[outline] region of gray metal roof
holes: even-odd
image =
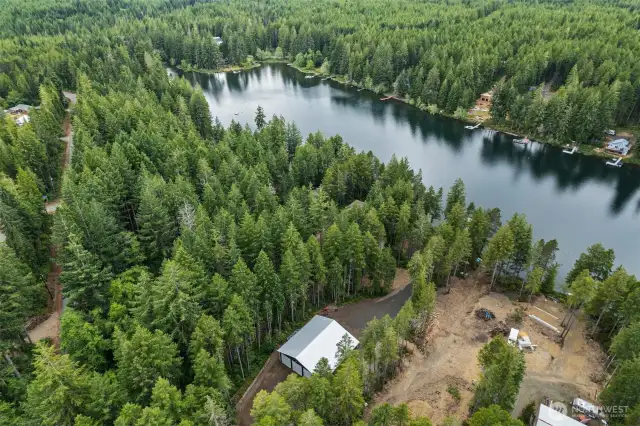
[[[321,358],[326,358],[332,370],[336,368],[338,363],[337,354],[338,344],[346,334],[350,339],[352,347],[356,347],[359,343],[356,338],[341,326],[337,321],[321,316],[316,316],[288,340],[278,351],[294,359],[311,373],[314,370]]]
[[[31,106],[23,104],[19,104],[15,106],[8,109],[8,111],[12,112],[23,111],[30,111],[28,110],[32,107]]]
[[[279,352],[289,356],[295,358],[323,331],[335,320],[322,316],[316,315],[304,326],[293,335],[278,351]]]
[[[626,139],[621,138],[612,141],[608,143],[608,146],[620,146],[625,147],[629,145],[629,141]]]

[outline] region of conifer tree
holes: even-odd
[[[201,90],[194,90],[191,95],[189,102],[189,111],[193,122],[200,135],[206,140],[211,139],[213,135],[212,120],[209,106]]]
[[[491,280],[491,286],[493,287],[499,270],[512,254],[514,249],[513,244],[513,235],[508,224],[504,224],[496,233],[489,241],[489,242],[483,256],[485,261],[488,266],[493,268]]]
[[[34,377],[27,389],[27,415],[40,425],[56,426],[62,424],[73,424],[76,415],[86,413],[87,405],[91,399],[89,383],[89,379],[84,369],[72,361],[68,355],[56,355],[54,346],[49,346],[40,342],[36,347],[36,355],[34,361]]]
[[[163,377],[170,381],[179,380],[179,371],[181,363],[181,359],[178,355],[177,345],[171,341],[170,337],[158,330],[153,333],[143,327],[137,326],[130,338],[118,329],[114,334],[114,356],[118,366],[117,374],[120,382],[128,393],[131,400],[144,405],[149,401],[154,384],[158,378]]]
[[[168,254],[175,237],[175,220],[171,218],[167,209],[162,203],[159,197],[151,187],[154,184],[150,184],[146,187],[143,187],[140,197],[140,205],[137,216],[137,221],[139,228],[139,237],[143,251],[147,259],[155,269],[159,267],[162,259]]]
[[[290,313],[292,321],[295,321],[295,311],[300,295],[300,286],[301,280],[300,273],[297,261],[290,249],[287,249],[284,254],[282,263],[280,269],[280,281],[282,284],[288,300]]]
[[[11,339],[21,335],[27,317],[38,309],[44,302],[44,289],[37,282],[32,273],[27,266],[17,259],[13,250],[0,242],[0,289],[0,296],[3,301],[0,305],[0,321],[1,325],[0,337]]]
[[[95,325],[85,321],[81,314],[70,308],[66,308],[63,314],[60,323],[60,346],[74,361],[93,369],[100,371],[106,364],[105,352],[109,346],[107,341],[101,336],[100,332]]]
[[[263,108],[260,106],[258,106],[256,112],[255,119],[255,123],[258,130],[262,130],[266,124],[265,116]]]
[[[63,270],[60,279],[65,297],[68,298],[70,305],[81,310],[89,310],[95,307],[105,306],[106,298],[106,294],[112,275],[109,267],[103,267],[99,259],[93,254],[88,251],[81,245],[80,240],[75,234],[71,234],[64,252],[64,259]]]
[[[239,365],[241,369],[241,373],[244,379],[244,372],[243,361],[241,355],[241,349],[243,349],[246,355],[248,362],[248,348],[246,348],[246,343],[251,334],[253,322],[249,310],[241,296],[234,294],[231,298],[230,304],[225,311],[222,322],[222,326],[225,334],[225,341],[230,351],[235,352],[235,360]]]

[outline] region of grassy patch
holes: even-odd
[[[452,385],[449,385],[447,388],[447,392],[457,401],[459,402],[461,399],[461,395],[459,390],[456,386]]]

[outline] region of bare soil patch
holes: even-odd
[[[489,339],[490,330],[499,322],[508,322],[507,317],[518,305],[526,308],[526,304],[513,303],[506,295],[489,291],[486,278],[478,274],[474,274],[463,280],[455,279],[449,294],[439,294],[436,305],[436,317],[427,336],[424,353],[417,352],[406,360],[401,373],[376,398],[374,406],[380,403],[407,403],[413,415],[427,415],[436,425],[449,415],[463,419],[467,417],[469,404],[473,396],[473,387],[480,374],[477,358],[478,351]],[[542,326],[529,318],[527,314],[533,314],[559,328],[565,309],[559,304],[540,297],[526,312],[524,320],[518,328],[528,333],[532,343],[538,345],[534,352],[525,352],[527,370],[513,414],[518,415],[527,403],[548,396],[555,400],[567,401],[577,396],[592,400],[601,387],[590,379],[593,373],[601,370],[604,355],[596,343],[585,337],[585,321],[580,319],[576,322],[563,347],[554,339],[547,336],[551,334]],[[479,308],[485,308],[493,312],[496,318],[488,321],[477,319],[475,312]],[[451,386],[456,387],[462,398],[458,402],[446,389]],[[548,315],[538,310],[534,306],[544,310]]]
[[[42,339],[48,338],[52,340],[52,342],[56,343],[58,338],[60,323],[60,316],[59,312],[53,312],[47,319],[28,331],[28,335],[31,341],[35,343]]]
[[[394,280],[392,286],[391,293],[393,293],[403,289],[410,283],[411,278],[408,270],[403,268],[396,268],[396,272]]]
[[[237,420],[240,426],[250,426],[253,422],[250,413],[255,395],[261,390],[265,390],[271,392],[277,384],[285,380],[288,375],[294,373],[280,362],[278,353],[274,351],[254,380],[236,405]]]

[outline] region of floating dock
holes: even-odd
[[[470,130],[474,130],[478,128],[479,128],[482,123],[481,121],[474,126],[468,125],[464,126],[464,128]]]
[[[607,161],[606,164],[607,165],[615,167],[622,167],[623,163],[622,162],[622,158],[618,157],[615,161]]]
[[[310,79],[316,77],[315,75],[309,75],[305,76],[306,79]]]
[[[561,152],[571,155],[573,155],[577,150],[577,146],[573,146],[571,150],[565,149]]]
[[[381,101],[384,101],[392,99],[398,99],[394,96],[388,96],[386,97],[380,98]]]
[[[530,143],[530,141],[527,137],[520,139],[514,139],[513,142],[517,144],[525,145]]]

